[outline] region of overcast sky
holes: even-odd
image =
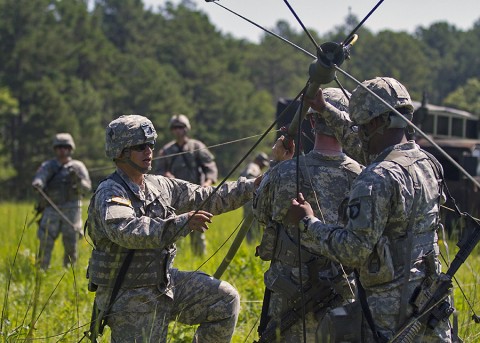
[[[364,26],[375,32],[385,29],[390,29],[394,31],[405,31],[412,33],[418,25],[426,27],[435,22],[446,21],[462,30],[467,30],[473,27],[473,23],[480,19],[480,9],[479,0],[385,0],[368,20]],[[318,33],[323,34],[331,30],[336,26],[343,24],[350,9],[361,21],[376,4],[379,0],[287,0],[306,27],[315,29]],[[220,0],[218,3],[246,17],[260,25],[269,29],[275,26],[276,22],[281,19],[289,21],[292,28],[301,31],[301,27],[283,0]],[[212,23],[220,30],[225,33],[229,33],[238,38],[244,38],[257,42],[263,33],[260,29],[227,11],[214,3],[201,0],[193,0],[199,9],[207,13]],[[145,5],[156,7],[164,4],[166,0],[144,0]],[[170,0],[176,4],[181,0]]]

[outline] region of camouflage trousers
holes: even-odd
[[[39,242],[38,262],[40,267],[45,270],[48,269],[55,241],[61,232],[64,249],[64,255],[63,264],[66,268],[69,264],[74,264],[77,260],[77,247],[78,239],[81,233],[82,228],[81,209],[77,207],[61,208],[62,213],[76,226],[73,227],[61,217],[61,215],[51,207],[47,207],[44,211],[38,227],[37,235]]]
[[[194,255],[198,256],[202,256],[206,254],[206,239],[205,234],[197,231],[193,231],[189,234],[190,238],[191,250]]]
[[[239,295],[236,289],[226,282],[218,280],[201,272],[184,272],[173,269],[171,275],[174,286],[173,291],[173,299],[159,292],[155,286],[130,289],[121,289],[118,296],[113,305],[107,323],[111,330],[111,340],[116,343],[137,342],[167,342],[168,323],[175,320],[188,325],[199,325],[194,335],[193,343],[217,343],[230,342],[232,337],[237,320],[240,307]],[[104,309],[108,303],[110,295],[109,289],[100,286],[97,291],[96,301],[99,308]]]
[[[368,302],[375,324],[380,332],[387,338],[391,338],[395,334],[396,328],[401,326],[401,323],[398,323],[400,308],[400,288],[395,288],[390,290],[375,293],[368,296]],[[434,330],[429,329],[424,326],[413,342],[424,343],[444,342],[448,343],[452,342],[451,333],[451,325],[449,321],[445,321],[439,323]],[[362,327],[362,342],[375,342],[370,328],[365,320],[363,320]],[[412,309],[410,305],[407,308],[407,319],[412,315]]]

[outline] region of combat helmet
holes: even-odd
[[[172,116],[169,123],[169,127],[170,129],[173,127],[178,126],[182,126],[186,127],[187,131],[191,129],[191,126],[189,120],[187,116],[183,114],[177,114]]]
[[[345,94],[340,88],[326,88],[322,90],[325,101],[341,111],[348,112],[349,101],[348,96],[350,96],[349,92],[345,90]],[[308,108],[307,115],[317,114],[314,117],[315,122],[315,126],[314,128],[315,132],[326,134],[324,135],[334,136],[334,134],[330,127],[326,125],[325,119],[320,115],[318,115],[318,112],[312,108]]]
[[[53,148],[57,147],[58,146],[70,146],[72,150],[75,150],[75,144],[72,136],[68,133],[57,133],[54,138],[53,141]]]
[[[405,128],[408,124],[396,114],[386,105],[361,86],[357,86],[350,99],[349,112],[352,120],[358,125],[362,125],[370,122],[373,118],[384,115],[388,115],[389,123],[388,128]],[[414,108],[409,94],[405,87],[398,81],[392,78],[386,77],[378,77],[374,79],[365,81],[361,84],[374,93],[410,120],[413,118],[413,114]]]
[[[105,150],[107,157],[108,157],[114,160],[120,157],[121,154],[124,149],[129,147],[146,143],[150,143],[154,144],[157,137],[157,134],[151,121],[146,117],[138,115],[123,115],[109,123],[106,129],[106,141]]]

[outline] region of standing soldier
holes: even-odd
[[[171,178],[175,178],[180,179],[203,186],[210,186],[217,181],[218,174],[217,167],[212,154],[202,142],[188,137],[191,126],[188,118],[182,114],[176,114],[170,120],[169,127],[171,132],[175,139],[164,146],[159,153],[160,157],[158,167],[155,173]],[[196,255],[201,256],[206,253],[206,244],[205,235],[200,232],[194,232],[190,236],[192,252]]]
[[[76,263],[77,257],[77,244],[79,236],[82,235],[82,221],[81,216],[82,198],[85,193],[91,190],[91,183],[87,169],[81,161],[72,159],[71,155],[75,148],[72,136],[68,133],[57,133],[53,141],[53,147],[56,158],[43,162],[34,177],[32,184],[40,193],[40,203],[44,203],[46,207],[42,206],[36,210],[43,211],[38,230],[39,246],[38,262],[40,267],[44,270],[48,269],[55,240],[61,232],[65,252],[63,266]]]
[[[409,93],[403,85],[393,78],[381,77],[364,82],[353,91],[350,101],[349,112],[354,123],[358,125],[358,137],[367,156],[376,156],[354,182],[348,203],[348,221],[346,225],[333,225],[315,216],[308,202],[300,194],[298,201],[292,199],[292,206],[287,217],[289,222],[298,223],[301,218],[302,239],[313,240],[318,244],[310,248],[312,252],[322,254],[358,270],[360,285],[358,295],[365,317],[360,338],[362,342],[389,341],[414,314],[416,301],[426,295],[416,291],[427,287],[439,276],[441,269],[437,231],[440,224],[439,211],[443,196],[443,184],[442,167],[434,157],[426,153],[413,141],[408,141],[405,134],[406,122],[388,106],[376,98],[379,97],[411,121],[413,114],[413,107]],[[447,318],[449,313],[444,306],[450,307],[446,300],[436,305],[433,311],[439,317],[428,326],[420,325],[416,336],[409,336],[405,341],[414,342],[451,342],[450,324]],[[320,111],[325,107],[320,90],[311,105]]]
[[[255,220],[252,209],[252,203],[248,201],[243,207],[243,222],[242,227],[249,227],[246,236],[247,242],[252,243],[254,239],[258,237],[260,229],[258,222]],[[247,165],[241,173],[240,176],[246,177],[248,179],[256,178],[261,175],[263,169],[269,166],[269,162],[268,155],[262,152],[256,156],[254,160],[247,164]]]
[[[337,306],[354,297],[344,278],[341,266],[326,257],[310,253],[304,248],[317,243],[313,241],[303,242],[299,250],[298,231],[297,226],[287,225],[285,218],[291,199],[295,196],[297,187],[296,180],[297,167],[295,160],[290,159],[279,163],[266,173],[254,197],[254,215],[266,226],[257,254],[264,260],[271,260],[271,264],[264,276],[266,290],[259,331],[263,341],[277,341],[293,343],[303,342],[303,324],[299,317],[305,308],[306,342],[315,342],[319,321],[328,309]],[[313,150],[299,159],[300,188],[311,202],[315,203],[316,213],[329,223],[334,224],[341,223],[343,218],[339,216],[339,207],[348,195],[353,181],[362,170],[361,166],[342,152],[342,147],[317,111],[310,110],[309,113],[314,121],[315,141]],[[326,102],[341,110],[346,111],[348,107],[348,99],[339,88],[326,88],[325,93]],[[275,160],[289,159],[293,154],[293,145],[288,151],[283,147],[284,136],[277,140],[272,152]]]
[[[116,171],[99,185],[90,203],[87,222],[88,231],[94,246],[88,269],[89,289],[96,290],[95,308],[91,326],[92,341],[96,341],[96,334],[102,332],[104,324],[111,328],[112,342],[166,342],[169,321],[174,320],[191,325],[199,324],[194,335],[194,342],[230,343],[237,319],[240,305],[238,291],[229,284],[198,271],[186,272],[172,267],[176,252],[175,242],[193,231],[206,232],[213,215],[236,209],[252,198],[255,180],[240,179],[236,182],[228,182],[216,189],[212,187],[200,187],[187,181],[146,174],[151,168],[153,148],[157,134],[150,120],[140,115],[127,115],[114,120],[106,127],[106,154],[116,164]],[[209,197],[209,202],[205,204],[203,210],[195,211]]]

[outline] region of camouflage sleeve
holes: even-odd
[[[43,189],[46,185],[47,181],[50,177],[55,171],[54,160],[50,160],[43,162],[36,172],[32,181],[32,186],[36,187],[37,186],[38,186]]]
[[[217,182],[218,177],[218,173],[217,166],[214,160],[214,156],[213,155],[202,142],[197,141],[197,147],[195,148],[196,152],[197,163],[201,168],[205,176],[205,180],[210,179],[213,183]]]
[[[351,129],[354,124],[350,119],[348,112],[341,111],[329,103],[327,103],[325,108],[321,113],[321,115],[325,120],[327,124],[333,131],[336,138],[341,144],[345,153],[357,161],[363,164],[367,162],[363,151],[361,147],[361,142],[357,132]]]
[[[348,205],[348,213],[349,219],[345,228],[334,225],[327,225],[315,218],[310,221],[307,230],[302,239],[316,242],[313,249],[311,245],[312,252],[322,255],[350,267],[359,268],[375,248],[376,244],[383,233],[391,205],[391,200],[395,187],[389,177],[372,172],[361,174],[353,185]]]
[[[236,181],[224,183],[221,187],[204,187],[178,179],[170,179],[158,176],[157,181],[162,192],[166,198],[171,198],[171,205],[180,213],[200,209],[207,211],[213,214],[219,214],[236,209],[252,199],[254,187],[254,180],[248,180],[242,176]]]
[[[102,231],[112,242],[129,249],[139,249],[162,248],[189,233],[190,229],[183,224],[187,221],[188,214],[170,217],[166,219],[156,218],[151,218],[147,216],[137,217],[130,203],[126,190],[120,185],[114,182],[105,181],[109,183],[99,188],[95,196],[95,212]]]
[[[90,191],[92,187],[91,182],[88,171],[85,165],[81,161],[75,160],[72,164],[73,169],[77,178],[77,183],[78,191],[83,194],[84,194]]]
[[[258,222],[267,225],[271,221],[272,205],[272,191],[273,187],[272,182],[273,175],[275,172],[271,167],[264,175],[261,182],[259,188],[254,192],[253,205],[253,211],[254,215]]]

